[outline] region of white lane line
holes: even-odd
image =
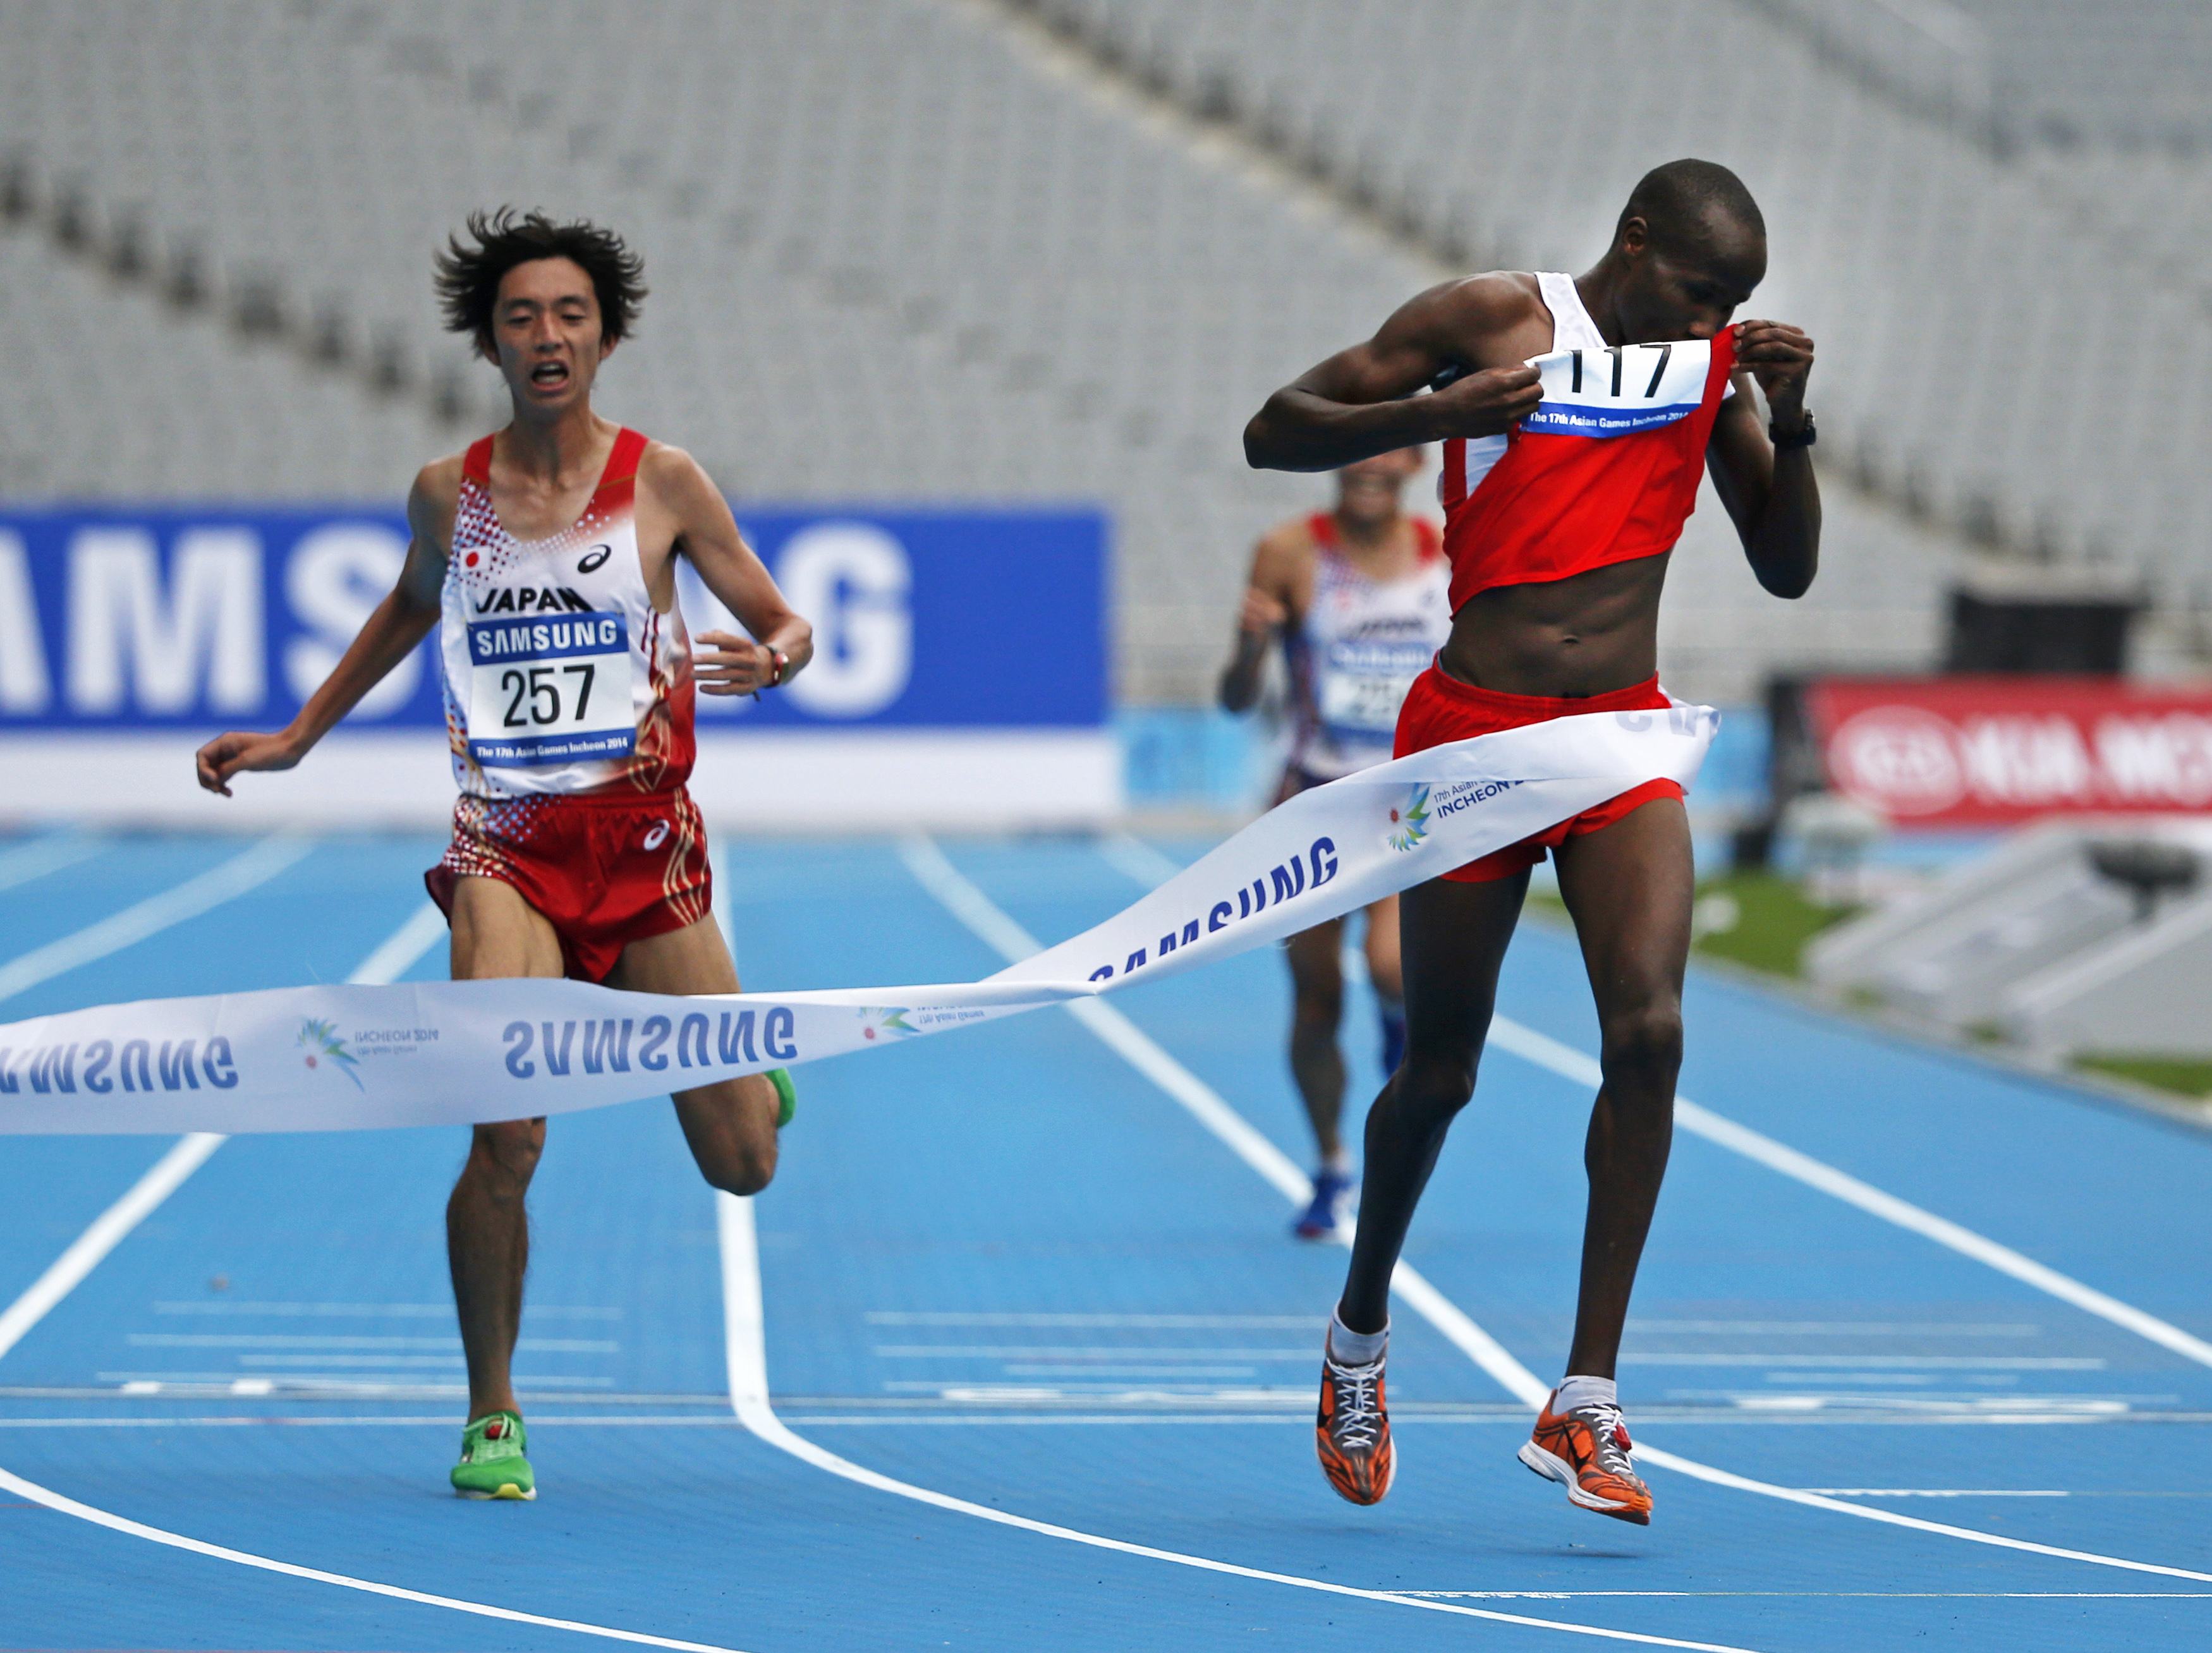
[[[206,1161],[227,1139],[221,1134],[200,1133],[182,1137],[118,1200],[95,1218],[15,1302],[0,1313],[0,1358],[5,1355],[149,1213]]]
[[[773,1410],[768,1385],[758,1244],[751,1200],[718,1192],[715,1195],[722,1269],[726,1357],[732,1407],[743,1426],[764,1442],[821,1471],[872,1489],[987,1522],[1069,1542],[1203,1571],[1340,1596],[1445,1613],[1564,1633],[1711,1653],[1744,1653],[1741,1649],[1467,1607],[1456,1602],[1370,1589],[1259,1569],[1112,1538],[1022,1516],[896,1479],[861,1467],[793,1432]]]
[[[200,1541],[114,1515],[64,1496],[0,1468],[0,1489],[62,1513],[112,1530],[161,1545],[263,1571],[412,1603],[436,1607],[475,1616],[592,1636],[621,1642],[692,1653],[739,1653],[726,1646],[656,1636],[588,1623],[551,1617],[408,1589],[283,1561]]]
[[[1991,1336],[2023,1337],[2038,1335],[2044,1328],[2038,1324],[1929,1322],[1777,1322],[1638,1318],[1634,1322],[1639,1332],[1760,1335],[1929,1336]]]
[[[2012,1591],[1765,1591],[1746,1590],[1674,1591],[1500,1591],[1442,1590],[1407,1593],[1450,1599],[1527,1599],[1548,1600],[1621,1599],[1739,1599],[1968,1600],[2030,1600],[2043,1601],[2212,1599],[2212,1593],[2174,1591],[2105,1592]]]
[[[219,1133],[193,1133],[180,1139],[123,1196],[106,1211],[0,1316],[0,1357],[3,1357],[149,1213],[208,1159],[228,1138]],[[147,935],[263,882],[296,861],[313,846],[309,840],[271,838],[211,872],[45,950],[64,945],[164,901],[173,901],[227,871],[232,874],[227,894],[211,895],[212,885],[203,889],[183,909],[142,933]],[[422,912],[438,916],[436,907],[427,902],[366,958],[349,979],[359,984],[386,984],[396,980],[425,952],[434,936],[424,932]],[[38,956],[35,952],[15,962],[9,970]]]
[[[22,844],[0,854],[0,890],[9,889],[93,858],[108,847],[103,841],[59,833]]]
[[[1802,1490],[1831,1497],[1899,1498],[2068,1498],[2075,1494],[2063,1490],[1888,1488],[1809,1488]]]
[[[0,1489],[64,1514],[126,1535],[262,1571],[477,1616],[688,1653],[741,1653],[741,1650],[542,1615],[404,1588],[293,1564],[194,1539],[112,1514],[60,1494],[0,1468]],[[96,1221],[21,1298],[0,1315],[0,1353],[3,1353],[223,1141],[224,1137],[204,1133],[182,1139],[145,1177]],[[394,981],[416,962],[436,936],[416,913],[352,975],[355,981]],[[417,943],[411,953],[398,945],[401,935],[412,935]]]
[[[365,1304],[335,1302],[270,1302],[243,1300],[234,1302],[161,1302],[152,1305],[156,1315],[240,1316],[256,1317],[430,1318],[450,1321],[454,1314],[453,1304]],[[530,1313],[534,1322],[548,1319],[620,1320],[624,1310],[615,1307],[539,1306],[533,1304]],[[380,979],[356,973],[356,982],[373,982]],[[404,965],[391,979],[404,972]]]
[[[1152,888],[1183,870],[1183,865],[1149,844],[1124,831],[1103,835],[1096,842],[1099,854],[1112,866],[1146,889]]]
[[[2199,1364],[2212,1367],[2212,1343],[1991,1240],[1677,1095],[1674,1120],[1686,1130],[1886,1221],[1917,1234]],[[1599,1064],[1588,1054],[1500,1016],[1494,1019],[1489,1042],[1594,1091],[1601,1079]]]
[[[1310,1182],[1291,1161],[1210,1088],[1103,1000],[1072,1001],[1066,1008],[1193,1113],[1205,1126],[1293,1204],[1310,1197]],[[1939,1522],[1766,1483],[1649,1446],[1638,1447],[1639,1459],[1717,1486],[1808,1507],[1989,1546],[2119,1569],[2212,1583],[2212,1574],[2050,1546]],[[1401,1261],[1392,1280],[1392,1294],[1411,1307],[1517,1400],[1534,1410],[1547,1398],[1550,1389],[1415,1269]],[[1035,939],[952,866],[932,841],[917,838],[902,844],[902,854],[918,880],[979,936],[1012,960],[1038,951]]]
[[[2212,1367],[2212,1343],[1965,1227],[1904,1200],[1677,1094],[1674,1120],[1682,1128],[1899,1227],[1912,1231],[2196,1362]],[[1595,1091],[1602,1080],[1599,1062],[1586,1054],[1502,1015],[1494,1018],[1487,1043]],[[1181,867],[1162,856],[1161,860],[1177,872]]]
[[[1322,1330],[1328,1323],[1326,1316],[999,1312],[867,1311],[862,1318],[868,1324],[945,1327],[1121,1328],[1158,1329],[1210,1328]]]
[[[1311,1348],[1164,1347],[1144,1346],[874,1345],[872,1353],[884,1358],[1046,1358],[1068,1360],[1125,1359],[1140,1355],[1148,1361],[1230,1360],[1292,1360],[1309,1363],[1314,1356]]]
[[[458,1335],[441,1337],[355,1335],[191,1334],[128,1334],[125,1341],[133,1346],[343,1350],[431,1350],[459,1352],[462,1346]],[[613,1353],[621,1346],[612,1339],[520,1339],[515,1346],[519,1352]]]
[[[205,912],[273,878],[306,857],[314,847],[313,839],[278,834],[262,840],[238,855],[173,888],[0,965],[0,1000],[11,997],[55,976],[108,956]]]
[[[447,920],[436,905],[426,899],[398,929],[368,956],[348,979],[353,984],[381,985],[394,983],[448,935]],[[449,1311],[451,1305],[441,1305]]]
[[[2109,1365],[2106,1358],[2093,1357],[1986,1357],[1897,1354],[1661,1352],[1632,1351],[1620,1356],[1623,1363],[1654,1365],[1737,1367],[1811,1368],[1829,1370],[1850,1369],[1907,1370],[2103,1370]]]

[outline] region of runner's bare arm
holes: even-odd
[[[1806,381],[1814,360],[1814,342],[1797,328],[1765,321],[1736,323],[1736,361],[1746,371],[1736,374],[1737,394],[1723,404],[1708,441],[1708,470],[1763,589],[1788,599],[1804,595],[1816,575],[1822,514],[1809,447],[1775,450],[1759,421],[1750,382],[1757,380],[1778,428],[1788,433],[1803,420]]]
[[[676,550],[690,560],[706,586],[751,635],[750,639],[716,630],[700,634],[694,658],[695,676],[701,692],[720,696],[744,696],[788,680],[811,659],[813,651],[811,623],[788,606],[768,569],[742,537],[726,500],[700,465],[683,450],[655,443],[641,464],[641,477],[674,517]]]
[[[459,476],[459,460],[448,459],[427,467],[418,476],[407,503],[411,539],[398,580],[363,625],[331,673],[285,729],[273,733],[225,732],[196,753],[196,769],[202,787],[226,797],[232,795],[228,781],[241,772],[289,769],[415,648],[438,623],[446,563],[445,536],[448,533]]]
[[[1255,468],[1310,471],[1336,468],[1373,455],[1430,441],[1498,435],[1535,409],[1541,397],[1537,373],[1520,364],[1479,368],[1485,341],[1526,319],[1535,298],[1522,278],[1492,273],[1446,283],[1418,295],[1392,315],[1372,338],[1333,356],[1270,397],[1243,434],[1248,462]],[[1449,369],[1463,374],[1431,395],[1415,394]]]
[[[1257,697],[1267,648],[1285,627],[1294,623],[1304,602],[1299,564],[1310,550],[1300,525],[1285,524],[1270,532],[1255,546],[1249,580],[1241,603],[1235,651],[1219,681],[1218,696],[1224,708],[1235,714],[1248,710]]]

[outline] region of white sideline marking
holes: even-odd
[[[1009,1513],[890,1477],[852,1462],[793,1432],[775,1413],[768,1388],[757,1239],[751,1200],[719,1192],[715,1194],[723,1282],[726,1357],[732,1407],[743,1426],[764,1442],[820,1470],[869,1488],[981,1520],[1085,1546],[1221,1574],[1336,1595],[1452,1613],[1564,1633],[1711,1653],[1745,1653],[1740,1649],[1466,1607],[1452,1601],[1364,1589],[1249,1567],[1096,1534]]]
[[[58,833],[22,844],[0,854],[0,890],[7,890],[89,859],[103,851],[107,846],[100,840]]]
[[[314,846],[312,839],[279,834],[262,840],[229,860],[72,933],[51,941],[0,966],[0,1000],[4,1000],[61,974],[112,954],[219,905],[277,876],[307,855]]]
[[[0,1488],[57,1511],[130,1536],[262,1571],[477,1616],[688,1653],[741,1653],[740,1650],[542,1615],[403,1588],[267,1558],[169,1532],[81,1503],[0,1468]],[[0,1318],[0,1355],[9,1348],[227,1139],[218,1134],[197,1133],[184,1139],[100,1218]],[[357,983],[394,981],[422,955],[437,935],[418,910],[349,978]],[[251,882],[257,883],[283,869],[277,866]],[[412,951],[402,944],[402,938],[413,938]],[[228,865],[235,867],[256,851]]]
[[[104,1528],[159,1544],[260,1570],[401,1601],[441,1607],[476,1616],[584,1634],[687,1653],[739,1653],[720,1645],[660,1637],[579,1621],[559,1619],[420,1591],[278,1560],[197,1540],[117,1516],[61,1495],[0,1468],[0,1487],[35,1503]]]
[[[1675,1121],[1686,1130],[1901,1228],[1906,1229],[2198,1363],[2212,1367],[2212,1344],[1965,1227],[1887,1192],[1677,1095]],[[1568,1079],[1595,1088],[1601,1078],[1598,1063],[1588,1055],[1507,1018],[1494,1018],[1489,1042]]]
[[[1240,1116],[1216,1093],[1109,1006],[1097,998],[1073,1001],[1065,1007],[1173,1097],[1294,1204],[1310,1196],[1310,1182],[1284,1154]],[[1757,1480],[1649,1446],[1638,1447],[1638,1458],[1713,1484],[1808,1507],[2002,1548],[2136,1571],[2212,1583],[2212,1574],[2063,1548],[1930,1521]],[[1503,1387],[1532,1410],[1542,1405],[1551,1391],[1545,1384],[1415,1269],[1401,1261],[1393,1277],[1392,1291]],[[1033,938],[953,866],[933,842],[919,837],[904,842],[901,852],[919,881],[976,933],[1012,960],[1038,951]],[[1595,1062],[1561,1046],[1566,1055],[1586,1064],[1595,1085]]]

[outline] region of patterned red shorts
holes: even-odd
[[[1395,736],[1395,756],[1400,757],[1447,743],[1583,713],[1664,709],[1670,704],[1656,677],[1626,689],[1584,698],[1554,698],[1520,696],[1485,690],[1449,676],[1434,664],[1415,680],[1402,706]],[[1528,838],[1441,875],[1453,881],[1485,882],[1505,879],[1540,862],[1570,836],[1589,834],[1616,822],[1642,805],[1664,798],[1683,799],[1683,787],[1671,780],[1649,781]]]
[[[557,795],[489,799],[465,795],[456,803],[453,840],[438,865],[424,874],[429,894],[450,919],[457,881],[463,877],[492,878],[513,886],[529,905],[550,921],[560,939],[567,975],[594,982],[604,981],[629,943],[683,928],[709,914],[711,884],[703,822],[686,790],[669,793],[621,796]]]

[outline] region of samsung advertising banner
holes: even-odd
[[[200,793],[192,778],[193,750],[218,730],[281,728],[324,678],[400,569],[407,533],[397,510],[190,508],[0,512],[0,751],[10,783],[0,795],[0,820],[67,819],[208,827],[437,825],[448,815],[453,794],[433,637],[292,773],[240,777],[230,800]],[[824,829],[1083,824],[1113,816],[1122,804],[1119,755],[1108,723],[1105,520],[1097,511],[758,510],[739,513],[747,537],[816,633],[817,658],[790,685],[756,699],[699,696],[700,755],[691,788],[710,819],[726,825]],[[678,599],[690,633],[739,628],[683,564]]]

